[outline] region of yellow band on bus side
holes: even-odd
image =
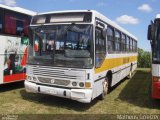
[[[116,67],[129,63],[136,61],[137,61],[137,56],[130,56],[132,57],[127,57],[117,58],[113,58],[105,59],[105,60],[101,66],[100,68],[95,69],[95,73],[99,73],[104,71],[109,70]]]

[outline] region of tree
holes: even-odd
[[[145,51],[142,49],[138,48],[138,67],[143,68],[150,68],[151,66],[151,52]]]

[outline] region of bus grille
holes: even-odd
[[[32,75],[37,76],[40,83],[50,84],[66,86],[70,84],[71,81],[77,81],[75,80],[80,81],[78,80],[82,81],[85,80],[85,71],[83,70],[70,69],[60,68],[48,66],[42,66],[31,65],[27,66],[27,75]]]
[[[69,80],[61,80],[48,78],[38,77],[39,82],[44,83],[52,84],[59,85],[67,86],[71,83],[70,82]]]

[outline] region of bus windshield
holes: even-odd
[[[45,26],[31,27],[31,35],[33,39],[30,41],[29,50],[28,60],[28,64],[45,65],[53,66],[72,67],[76,67],[81,68],[79,67],[86,68],[91,68],[93,65],[93,47],[92,43],[93,39],[93,29],[92,25],[84,25],[80,24],[78,25],[72,24],[70,25],[51,25]]]
[[[153,62],[160,62],[160,21],[158,22],[157,22],[156,26],[157,26],[156,30],[157,30],[156,34],[155,41],[153,41]]]

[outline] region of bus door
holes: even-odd
[[[105,59],[106,55],[106,28],[104,27],[99,27],[97,26],[95,30],[95,64],[96,68],[100,68]]]

